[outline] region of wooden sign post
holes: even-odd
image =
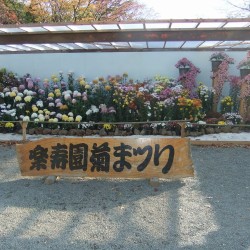
[[[149,138],[120,138],[105,137],[101,138],[54,138],[44,139],[23,144],[17,145],[17,152],[20,169],[23,176],[70,176],[93,177],[128,178],[167,178],[190,177],[194,176],[193,164],[190,151],[190,141],[186,138],[167,138],[163,137]]]

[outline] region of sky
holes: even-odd
[[[201,18],[227,18],[229,14],[234,8],[228,4],[226,0],[140,0],[138,1],[144,4],[148,7],[153,9],[158,15],[156,19],[169,19],[173,18],[180,19],[186,18],[190,19]],[[233,4],[238,5],[242,5],[244,0],[230,0]]]

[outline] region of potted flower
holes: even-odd
[[[224,97],[221,101],[221,112],[224,113],[230,113],[232,110],[233,102],[231,97],[229,96]]]
[[[227,61],[229,64],[233,64],[234,62],[235,61],[226,54],[227,53],[221,52],[215,52],[210,56],[210,60],[212,63],[212,72],[216,72],[219,68],[219,66],[223,61]]]
[[[177,80],[177,82],[180,82],[187,91],[190,96],[195,96],[195,94],[194,92],[197,86],[196,85],[196,76],[201,72],[199,68],[198,68],[190,61],[186,58],[182,58],[176,63],[175,67],[179,69],[179,76]]]
[[[189,71],[190,67],[191,67],[190,62],[187,58],[183,58],[177,62],[175,66],[175,67],[179,69],[179,72],[180,76],[181,76]]]
[[[243,79],[243,78],[249,74],[250,74],[250,53],[248,53],[246,57],[241,61],[239,63],[237,66],[238,69],[240,69],[241,78]]]
[[[229,77],[228,71],[229,69],[229,64],[233,64],[234,63],[234,59],[229,57],[226,53],[222,52],[215,52],[210,56],[210,60],[212,63],[213,64],[216,60],[220,62],[218,66],[213,68],[213,65],[212,68],[213,73],[212,75],[213,83],[213,87],[215,91],[214,97],[213,100],[213,107],[212,109],[215,113],[217,110],[217,108],[220,97],[222,92],[223,86],[226,81],[228,81]]]

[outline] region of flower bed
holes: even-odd
[[[152,121],[173,120],[188,119],[197,120],[202,114],[201,102],[198,98],[194,98],[187,93],[185,88],[176,81],[169,79],[162,81],[153,80],[139,83],[127,79],[127,75],[105,78],[101,77],[88,83],[82,76],[75,80],[70,72],[66,83],[62,74],[58,76],[52,76],[50,82],[47,78],[42,82],[38,79],[34,79],[29,75],[7,84],[3,88],[0,97],[2,103],[0,106],[0,120],[4,120],[11,121],[18,120],[40,122],[47,121],[51,124],[44,125],[48,128],[57,128],[60,121],[69,123],[60,127],[60,129],[69,129],[71,122],[121,122]]]
[[[153,79],[139,82],[129,78],[127,73],[115,76],[99,77],[90,81],[82,76],[76,77],[71,71],[66,76],[61,72],[46,79],[33,78],[30,74],[20,77],[5,69],[0,69],[0,121],[10,121],[0,127],[0,132],[11,132],[20,130],[19,126],[10,122],[17,121],[31,121],[28,125],[28,133],[43,133],[78,135],[100,134],[105,135],[121,134],[125,135],[134,134],[179,134],[178,124],[170,128],[169,121],[187,120],[193,122],[204,121],[209,123],[210,118],[216,118],[218,124],[231,122],[237,120],[237,124],[242,122],[242,118],[230,119],[222,114],[235,112],[238,116],[239,102],[243,92],[239,95],[242,83],[237,76],[228,76],[228,64],[233,63],[233,59],[229,57],[224,53],[215,53],[211,56],[210,61],[221,59],[221,63],[213,76],[217,78],[215,89],[209,88],[203,83],[196,84],[196,76],[201,71],[186,58],[179,60],[175,66],[179,69],[187,70],[176,79],[172,79],[164,76],[157,76]],[[229,79],[231,84],[230,95],[221,99],[221,90],[224,82]],[[214,104],[221,100],[221,113],[213,110]],[[124,128],[125,124],[135,123],[139,123],[131,128]],[[249,93],[245,90],[244,99],[249,98]],[[194,132],[195,128],[188,128],[187,132]]]

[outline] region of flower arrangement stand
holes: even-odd
[[[218,108],[219,98],[217,95],[214,95],[212,106],[212,110],[213,112],[217,112]],[[218,78],[217,77],[213,77],[212,80],[212,87],[214,90],[216,85],[217,87],[217,82]]]
[[[218,61],[214,61],[210,62],[212,63],[212,71],[214,74],[217,70],[218,72],[219,66],[222,62],[221,60],[216,60]]]
[[[243,121],[244,121],[248,118],[250,117],[250,107],[246,99],[247,98],[241,98],[240,102],[239,113],[242,117]],[[244,81],[242,85],[241,86],[241,95],[242,97],[243,93],[247,92],[247,91],[250,87],[248,81]]]

